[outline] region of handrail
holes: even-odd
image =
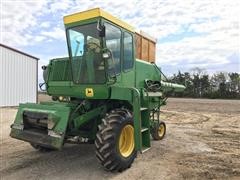
[[[166,80],[166,81],[170,81],[168,79],[158,66],[153,62],[152,63],[155,67],[161,74],[162,75],[163,75]]]

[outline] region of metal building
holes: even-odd
[[[38,82],[37,77],[38,79],[38,58],[35,57],[15,49],[2,44],[0,44],[0,107],[5,106],[17,106],[21,103],[30,102],[37,103],[37,92],[38,88],[37,86]]]

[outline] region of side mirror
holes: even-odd
[[[109,59],[111,56],[110,52],[104,52],[102,55],[103,59]]]
[[[107,67],[108,75],[108,76],[115,81],[113,83],[117,82],[116,81],[116,74],[115,65],[112,53],[110,49],[106,48],[103,50],[102,57],[106,62],[107,63],[105,63]]]
[[[99,37],[105,37],[105,26],[101,24],[101,20],[98,20],[97,24],[97,28],[96,26],[98,33]]]
[[[104,26],[100,26],[98,29],[99,38],[100,37],[105,37],[105,26],[103,25]]]

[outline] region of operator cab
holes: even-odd
[[[134,31],[133,27],[119,20],[98,8],[94,9],[71,15],[63,17],[66,29],[67,38],[71,69],[73,82],[77,84],[104,84],[110,82],[115,82],[122,77],[120,73],[130,71],[133,69],[135,56],[134,55],[134,38],[133,40]]]

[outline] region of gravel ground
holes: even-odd
[[[106,172],[96,160],[94,152],[94,145],[66,145],[62,151],[58,151],[46,153],[41,153],[34,150],[28,143],[10,138],[9,135],[10,130],[9,126],[13,121],[17,111],[16,108],[0,108],[1,132],[0,133],[1,143],[1,152],[0,157],[1,161],[0,172],[0,176],[1,180],[17,179],[96,179],[187,179],[240,179],[240,100],[216,100],[194,99],[180,99],[170,98],[167,105],[162,109],[161,118],[164,119],[167,125],[167,133],[165,138],[161,141],[152,141],[152,148],[144,154],[139,154],[131,168],[121,173],[114,173]],[[45,97],[40,96],[40,99],[49,99]]]

